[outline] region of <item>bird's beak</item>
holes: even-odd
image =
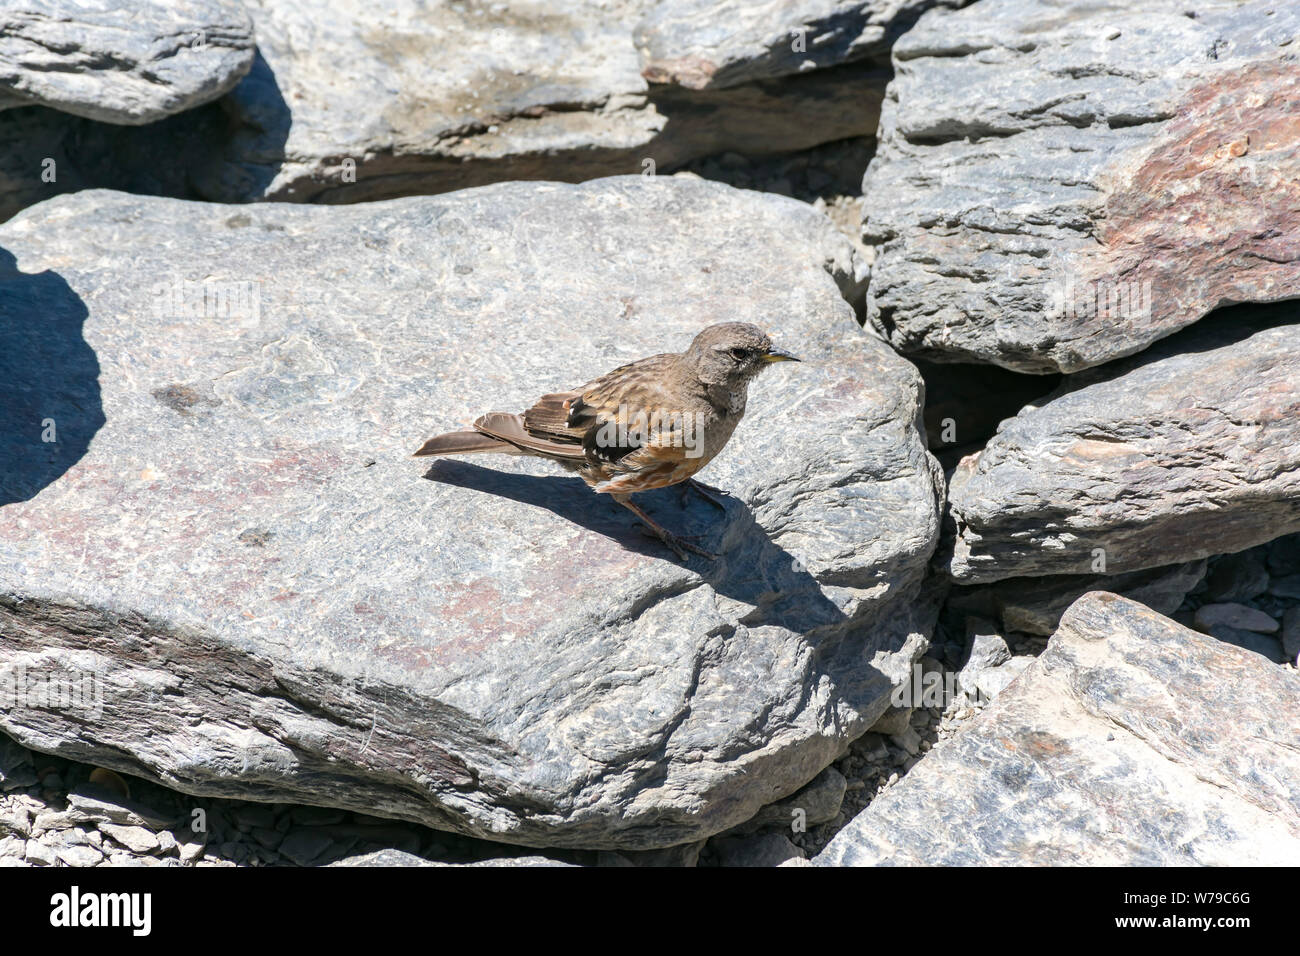
[[[783,350],[772,347],[767,353],[762,356],[762,361],[766,363],[774,363],[788,361],[802,361],[795,356]]]

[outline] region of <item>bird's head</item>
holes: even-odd
[[[694,366],[700,380],[710,386],[743,387],[769,365],[785,361],[800,361],[795,356],[774,346],[769,336],[756,326],[742,322],[726,322],[707,327],[696,336],[685,354]]]

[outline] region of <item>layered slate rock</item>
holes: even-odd
[[[512,3],[494,5],[434,4],[405,0],[380,5],[354,0],[331,3],[328,12],[290,0],[249,0],[259,51],[249,75],[220,102],[146,130],[122,131],[51,115],[0,118],[0,218],[59,192],[96,186],[221,202],[282,201],[345,203],[455,190],[506,180],[550,179],[573,182],[615,174],[667,172],[699,157],[729,151],[753,155],[803,150],[826,142],[875,134],[888,73],[887,45],[931,0],[879,0],[851,5],[835,4],[810,20],[817,29],[807,40],[815,70],[746,69],[747,55],[764,59],[770,31],[785,24],[745,20],[744,30],[731,32],[744,82],[698,90],[676,82],[656,82],[634,39],[637,23],[663,6],[641,0]],[[686,44],[736,24],[727,10],[700,11],[688,4],[691,37],[672,31],[665,42]],[[43,160],[57,160],[58,180],[41,179]]]
[[[271,204],[234,208],[92,191],[50,200],[0,228],[0,246],[13,257],[0,285],[0,357],[5,473],[0,521],[0,660],[29,679],[95,677],[81,709],[5,708],[0,727],[29,747],[156,779],[185,792],[346,807],[519,844],[644,849],[697,840],[740,823],[809,782],[887,708],[889,690],[924,648],[936,609],[918,595],[937,536],[940,475],[919,431],[920,379],[911,366],[859,328],[843,295],[854,274],[850,242],[808,205],[695,180],[632,176],[584,184],[505,184],[446,195],[334,208]],[[409,457],[424,439],[490,409],[513,410],[637,357],[684,346],[701,327],[722,320],[755,320],[805,360],[766,372],[729,447],[700,477],[730,492],[724,512],[672,488],[639,496],[650,515],[723,557],[680,563],[621,509],[545,462],[500,456],[430,462]]]
[[[260,198],[346,202],[455,189],[509,179],[581,180],[606,175],[668,170],[698,156],[725,150],[766,153],[800,149],[837,139],[874,133],[887,74],[884,58],[857,65],[846,55],[825,57],[820,66],[841,68],[782,80],[761,74],[725,91],[688,91],[673,83],[651,87],[633,37],[640,17],[664,5],[633,0],[515,4],[487,9],[405,1],[378,8],[363,2],[336,3],[327,22],[312,9],[284,0],[257,0],[251,6],[267,71],[234,91],[226,107],[239,124],[220,157],[196,182],[201,197],[232,202]],[[909,5],[884,0],[878,19],[892,23]],[[266,122],[278,114],[293,118],[283,136]],[[338,61],[354,65],[346,81],[335,78]],[[712,11],[712,23],[724,22],[726,11]]]
[[[354,201],[428,190],[418,184],[440,173],[446,190],[507,178],[529,178],[527,165],[563,159],[579,178],[640,171],[628,151],[647,146],[664,122],[649,103],[626,18],[637,16],[634,3],[510,4],[491,7],[424,3],[408,0],[382,6],[354,0],[331,6],[330,17],[290,0],[257,0],[249,4],[265,66],[234,91],[226,105],[234,120],[233,134],[197,184],[203,197],[230,202],[259,198]],[[467,163],[501,167],[493,177],[475,179]],[[346,75],[338,75],[337,64],[348,63]]]
[[[1257,655],[1190,630],[1138,604],[1104,592],[1092,592],[1073,605],[1044,653],[960,735],[939,745],[896,786],[886,791],[839,833],[814,861],[817,865],[1189,865],[1293,864],[1300,854],[1300,677]]]
[[[252,24],[238,0],[136,0],[128,5],[100,0],[11,0],[0,11],[0,108],[37,105],[107,123],[137,125],[146,124],[208,102],[231,90],[248,71],[255,57]]]
[[[952,477],[949,498],[956,534],[947,570],[960,583],[979,583],[1014,577],[1130,572],[1242,550],[1300,529],[1300,324],[1268,325],[1296,318],[1295,305],[1236,310],[1162,343],[1140,356],[1066,383],[1056,397],[1007,421],[979,455],[965,458]]]
[[[866,240],[878,247],[867,317],[901,350],[939,360],[988,362],[1027,372],[1074,371],[1133,353],[1223,305],[1300,297],[1300,114],[1293,108],[1300,91],[1300,64],[1295,55],[1300,9],[1294,5],[1216,0],[1194,6],[1168,0],[1133,7],[1062,5],[1044,0],[985,0],[961,11],[930,11],[894,47],[895,74],[882,115],[879,148],[864,181]]]
[[[785,0],[711,2],[707,0],[677,0],[650,4],[634,35],[643,62],[643,74],[653,82],[679,85],[691,89],[719,89],[757,80],[796,74],[858,60],[887,61],[892,44],[922,12],[937,5],[960,6],[964,0],[836,0],[806,0],[793,4]]]

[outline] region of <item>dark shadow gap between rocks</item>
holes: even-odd
[[[40,105],[0,111],[0,139],[8,148],[0,150],[0,223],[29,206],[59,194],[97,188],[181,199],[238,202],[270,185],[282,165],[292,117],[269,65],[259,51],[248,74],[229,94],[203,106],[142,126],[123,126],[72,116]]]
[[[997,366],[937,362],[911,357],[925,383],[924,425],[930,450],[949,473],[964,455],[980,450],[995,433],[1000,422],[1017,414],[1023,409],[1050,394],[1062,382],[1059,374],[1036,375],[1011,371]]]
[[[759,154],[729,151],[690,161],[679,169],[738,188],[779,193],[811,204],[820,199],[829,204],[842,197],[860,196],[863,176],[875,149],[875,137],[861,136],[824,143],[804,150]]]

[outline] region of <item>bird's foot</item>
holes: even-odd
[[[675,534],[657,523],[641,508],[629,500],[627,495],[614,495],[614,500],[634,513],[644,525],[647,533],[652,535],[662,541],[683,561],[687,560],[688,551],[712,560],[719,556],[693,544],[688,538],[697,536],[682,536]]]
[[[729,493],[705,484],[693,478],[689,478],[682,482],[683,488],[683,505],[687,488],[693,490],[699,495],[724,513],[726,512],[726,504],[717,496]]]

